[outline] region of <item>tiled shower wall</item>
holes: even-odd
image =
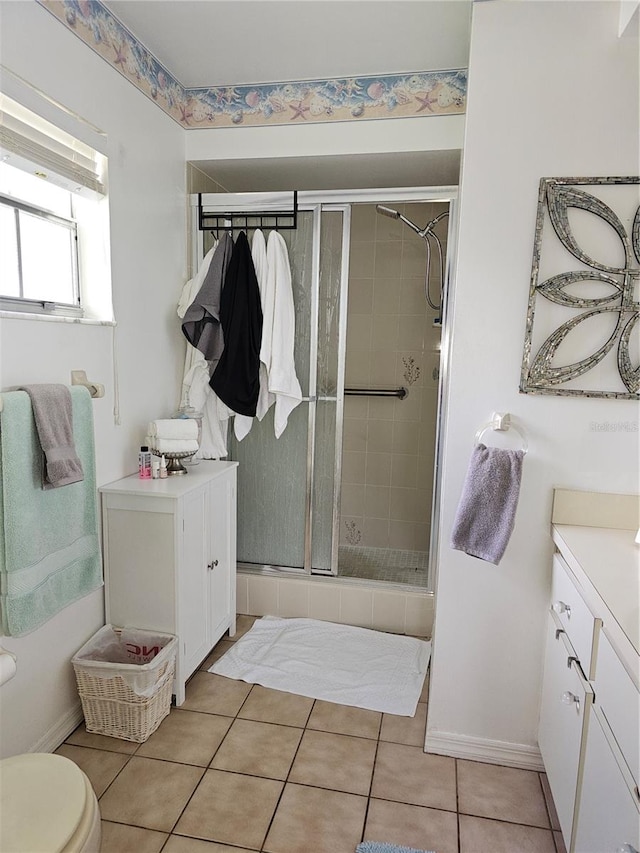
[[[424,293],[427,254],[424,241],[403,222],[377,214],[374,205],[353,205],[352,218],[345,388],[408,388],[406,399],[345,396],[340,542],[344,544],[423,551],[429,548],[440,351],[440,327],[434,323],[437,313],[427,305]],[[449,206],[440,203],[396,204],[389,202],[384,204],[399,211],[421,227]],[[431,291],[434,302],[439,298],[439,261],[436,246],[432,246]],[[445,250],[448,218],[436,226]]]

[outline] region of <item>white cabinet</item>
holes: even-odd
[[[568,853],[636,853],[640,848],[640,663],[637,634],[637,559],[632,532],[622,529],[609,536],[603,531],[603,540],[613,545],[608,552],[598,546],[598,536],[591,527],[563,526],[554,529],[554,540],[559,550],[554,559],[539,729],[539,744]],[[635,618],[628,618],[628,600],[635,600]],[[598,588],[607,587],[607,594],[601,594]]]
[[[236,547],[236,462],[201,462],[185,475],[159,480],[141,480],[135,475],[102,487],[103,544],[105,567],[106,621],[119,626],[131,626],[178,635],[175,687],[176,705],[184,703],[186,681],[228,628],[230,636],[235,633]]]
[[[575,850],[581,853],[633,853],[640,850],[640,816],[638,810],[637,788],[605,718],[596,709],[592,714],[587,741],[583,784],[581,793],[580,810],[575,839]]]
[[[593,698],[593,692],[583,674],[573,649],[567,639],[564,629],[560,628],[552,612],[548,619],[543,688],[539,730],[539,744],[564,839],[571,838],[583,752],[583,736],[587,726],[589,708]]]

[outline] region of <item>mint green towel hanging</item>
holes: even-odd
[[[88,390],[80,386],[71,387],[74,441],[84,472],[84,480],[47,491],[42,488],[43,453],[39,443],[29,396],[25,391],[3,392],[0,418],[0,611],[4,635],[20,636],[35,630],[65,607],[102,585],[102,570],[99,544],[92,401]]]

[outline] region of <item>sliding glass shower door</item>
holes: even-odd
[[[335,573],[337,569],[343,385],[346,323],[346,296],[349,207],[316,205],[298,211],[297,229],[281,232],[287,244],[291,269],[296,322],[295,355],[296,372],[302,389],[303,401],[290,415],[286,429],[279,439],[274,438],[273,406],[261,423],[255,419],[249,436],[240,441],[229,435],[229,458],[238,461],[238,563],[308,572]]]

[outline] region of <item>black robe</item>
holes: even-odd
[[[255,416],[259,390],[259,361],[263,320],[259,288],[247,236],[241,231],[236,240],[223,285],[220,306],[220,318],[224,339],[224,349],[209,382],[210,387],[231,410],[239,414],[251,417]]]

